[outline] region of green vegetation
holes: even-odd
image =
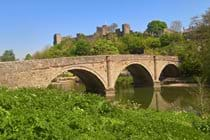
[[[119,76],[116,82],[116,87],[123,87],[126,86],[124,87],[129,86],[133,84],[133,77],[131,76]]]
[[[32,54],[28,54],[26,55],[24,60],[30,60],[34,58],[30,55]]]
[[[5,88],[0,88],[0,139],[149,139],[187,139],[191,140],[196,139],[210,139],[210,119],[202,119],[191,114],[179,112],[158,112],[150,110],[142,110],[135,106],[126,106],[119,104],[112,104],[103,99],[103,98],[96,95],[67,92],[59,90],[39,89],[25,89],[9,90]]]
[[[147,30],[146,31],[153,36],[159,37],[160,36],[163,34],[165,28],[166,30],[167,26],[167,25],[164,21],[154,20],[155,21],[151,21],[147,26]]]
[[[90,55],[91,55],[90,44],[89,42],[84,39],[78,39],[76,43],[75,42],[75,47],[74,54],[79,56]]]
[[[4,61],[2,62],[7,61],[15,61],[16,59],[15,60],[15,55],[13,51],[14,50],[5,50],[5,51],[1,57],[0,55],[0,61]]]
[[[92,54],[95,55],[110,54],[119,54],[119,52],[117,48],[116,48],[112,42],[112,41],[104,39],[100,39],[96,41],[94,47],[92,49]]]

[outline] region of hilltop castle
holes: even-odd
[[[96,32],[92,35],[85,36],[89,39],[93,39],[97,37],[100,37],[108,35],[108,34],[113,32],[115,33],[119,36],[123,36],[130,33],[131,32],[132,32],[129,24],[122,24],[122,32],[120,28],[115,29],[115,28],[112,27],[112,24],[111,26],[107,25],[104,25],[100,27],[96,27]],[[54,39],[53,44],[55,45],[60,44],[63,39],[67,38],[69,37],[62,37],[61,34],[57,33],[54,35]],[[77,38],[81,36],[83,34],[79,33],[78,33],[76,37]],[[112,30],[114,29],[114,31]]]

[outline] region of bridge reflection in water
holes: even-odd
[[[140,104],[141,107],[145,109],[147,108],[151,108],[157,110],[183,110],[192,111],[196,108],[199,103],[198,102],[198,97],[195,91],[196,91],[197,87],[166,87],[164,86],[160,88],[148,87],[135,87],[132,85],[122,85],[118,84],[116,87],[115,92],[116,96],[112,99],[123,102],[127,103],[128,101],[133,102]],[[85,92],[85,85],[81,83],[81,81],[77,78],[63,78],[56,82],[56,80],[51,84],[57,85],[58,88],[62,88],[66,90],[73,90]],[[210,91],[209,88],[208,91]]]
[[[132,101],[141,105],[142,108],[150,108],[158,110],[183,110],[192,112],[196,112],[200,103],[199,104],[200,99],[197,93],[196,94],[197,88],[198,87],[161,87],[161,90],[154,90],[154,88],[150,87],[134,88],[131,86],[128,86],[124,87],[117,87],[116,90],[116,100],[120,100],[123,102]],[[208,87],[206,90],[205,99],[210,102],[210,94],[209,96],[210,89]]]

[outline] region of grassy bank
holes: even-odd
[[[210,139],[210,120],[204,120],[191,114],[176,112],[157,112],[150,110],[135,109],[131,107],[127,107],[119,105],[113,105],[102,98],[95,95],[66,92],[58,90],[40,89],[20,89],[16,90],[0,89],[0,139],[31,139],[29,140],[38,139],[114,139],[162,139]]]

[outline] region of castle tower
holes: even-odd
[[[106,25],[101,26],[103,27],[97,27],[96,34],[100,36],[104,36],[108,34],[109,32],[109,27]]]
[[[56,45],[61,43],[62,39],[62,38],[61,34],[58,34],[58,33],[54,35],[54,39],[53,44]]]
[[[121,30],[119,28],[115,30],[115,33],[119,36],[123,35],[122,34]]]
[[[102,34],[103,36],[108,34],[109,33],[108,28],[108,26],[107,25],[103,25],[102,28]]]
[[[131,33],[130,32],[130,25],[128,24],[123,24],[122,27],[122,33],[123,35]]]

